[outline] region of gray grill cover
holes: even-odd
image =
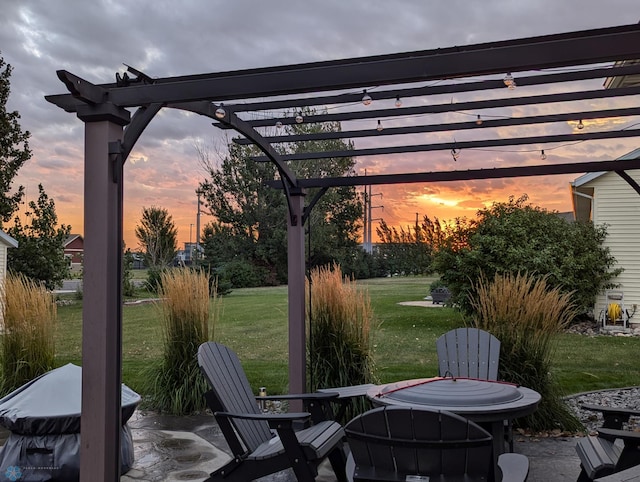
[[[80,421],[82,374],[82,368],[71,363],[49,372],[29,382],[0,400],[0,424],[12,432],[0,452],[0,478],[9,477],[22,482],[39,481],[79,481]],[[131,467],[134,460],[134,452],[131,432],[126,423],[133,413],[141,398],[138,394],[122,384],[121,471],[125,474]]]

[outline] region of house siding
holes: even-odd
[[[623,267],[625,271],[612,281],[620,285],[618,289],[623,290],[625,307],[631,313],[634,304],[640,305],[640,196],[628,183],[615,173],[609,172],[586,184],[585,187],[594,187],[593,222],[598,225],[607,225],[607,235],[604,245],[610,248],[612,254],[616,259],[617,263],[616,267]],[[597,318],[606,305],[605,292],[597,296],[594,314]],[[636,182],[640,183],[640,170],[626,171]],[[630,321],[640,324],[640,311]]]
[[[64,254],[70,264],[71,270],[73,272],[81,272],[83,264],[83,253],[84,245],[83,236],[76,234],[71,234],[64,245]]]
[[[7,256],[7,246],[6,246],[1,243],[0,244],[0,282],[5,279],[7,268],[7,264],[6,260]]]

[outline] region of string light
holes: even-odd
[[[402,106],[402,102],[399,95],[396,98],[395,102],[395,106],[397,107],[401,107]]]
[[[362,103],[367,106],[371,104],[372,103],[372,99],[370,95],[368,94],[366,89],[364,89],[364,94],[362,98]]]
[[[302,115],[302,112],[298,112],[298,113],[295,118],[296,123],[300,124],[301,123],[305,120],[304,119]]]
[[[215,114],[216,118],[219,119],[223,119],[226,115],[227,114],[225,109],[224,108],[222,102],[219,107],[216,109]]]
[[[380,120],[379,121],[378,119],[377,124],[376,130],[379,132],[381,132],[383,129],[383,127]]]
[[[481,117],[481,115],[477,115],[477,117],[476,124],[478,125],[482,125],[483,121]]]
[[[581,130],[585,127],[582,121],[582,119],[580,119],[577,125],[577,129]]]
[[[511,89],[515,88],[515,82],[514,78],[510,72],[508,72],[505,76],[503,80],[505,86]]]
[[[452,149],[451,150],[451,154],[455,162],[456,161],[457,161],[460,155],[460,151],[454,148]]]
[[[547,155],[546,155],[544,150],[541,150],[541,154],[540,158],[541,160],[545,160],[547,159]]]

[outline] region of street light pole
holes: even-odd
[[[189,246],[189,262],[191,263],[193,259],[192,237],[192,229],[194,225],[195,224],[190,224]]]

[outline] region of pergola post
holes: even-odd
[[[307,392],[306,381],[306,346],[305,313],[305,239],[303,219],[304,199],[304,190],[291,190],[290,195],[289,213],[287,217],[288,233],[288,305],[289,327],[289,393],[296,394]]]
[[[123,139],[123,126],[129,122],[129,112],[119,108],[95,108],[88,106],[78,111],[78,117],[85,122],[84,251],[82,358],[82,399],[81,422],[80,479],[84,482],[114,482],[120,480],[121,381],[121,341],[122,327],[121,270],[120,266],[122,245],[121,218],[122,194],[121,187],[122,164],[110,157],[109,143]]]

